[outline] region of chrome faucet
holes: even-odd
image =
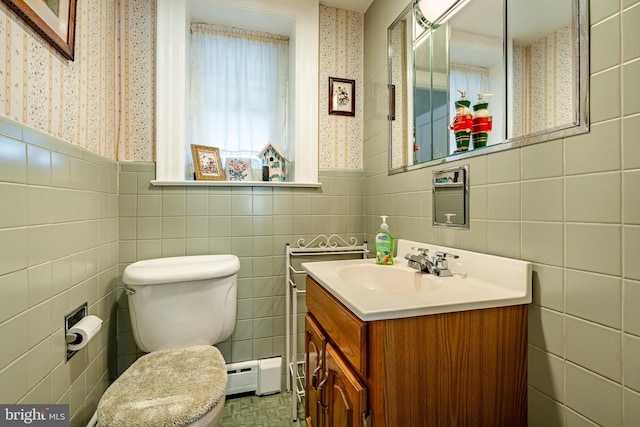
[[[418,255],[410,253],[406,254],[404,258],[408,260],[408,266],[424,273],[431,274],[442,277],[451,277],[452,273],[448,268],[448,263],[447,258],[457,259],[460,256],[438,250],[434,255],[433,259],[429,257],[427,248],[418,248],[412,247],[413,250],[417,250],[419,253]]]
[[[452,277],[452,272],[448,268],[448,263],[447,258],[457,259],[460,256],[449,253],[437,251],[435,254],[434,268],[432,270],[432,274],[442,277]]]
[[[412,250],[416,250],[420,253],[418,255],[410,253],[406,254],[404,258],[408,260],[408,266],[424,273],[431,274],[434,265],[429,256],[427,248],[418,248],[412,247]]]

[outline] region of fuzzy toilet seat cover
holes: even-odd
[[[225,395],[227,380],[226,364],[218,349],[212,346],[203,345],[174,350],[152,352],[141,357],[128,368],[106,391],[98,404],[97,412],[98,426],[103,427],[181,427],[197,420],[213,408]]]

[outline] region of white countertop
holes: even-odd
[[[410,317],[433,314],[525,304],[531,303],[531,284],[532,266],[528,262],[413,242],[398,240],[399,251],[393,266],[375,265],[375,259],[308,262],[302,264],[304,270],[362,320],[367,321]],[[421,273],[408,267],[403,255],[414,246],[429,247],[431,255],[438,250],[443,250],[460,256],[457,260],[449,262],[449,267],[455,274],[450,278]],[[350,270],[350,275],[344,267],[359,266]],[[376,282],[378,286],[368,286]]]

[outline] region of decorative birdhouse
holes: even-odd
[[[260,151],[259,156],[262,160],[263,170],[263,181],[280,181],[278,182],[286,181],[286,159],[283,154],[270,143],[269,143]]]

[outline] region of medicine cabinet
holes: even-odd
[[[389,173],[396,173],[468,157],[588,132],[589,126],[588,88],[589,82],[589,21],[587,0],[417,0],[413,0],[388,28],[389,146]],[[474,114],[473,104],[480,104],[478,94],[484,94],[482,99],[488,106],[492,128],[485,146],[480,147],[471,142],[468,152],[459,150],[450,126],[456,114],[454,102],[461,98],[462,92],[470,105],[469,114]]]

